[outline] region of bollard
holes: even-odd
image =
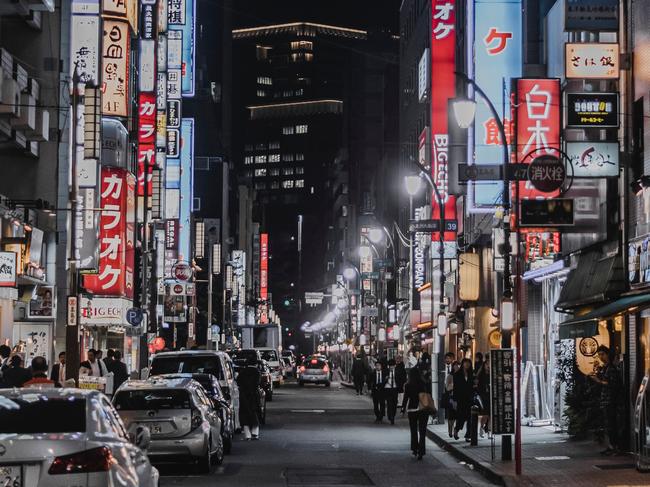
[[[470,426],[470,446],[478,446],[478,427],[479,407],[475,405],[471,407]]]

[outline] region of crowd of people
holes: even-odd
[[[0,388],[26,387],[33,386],[49,386],[54,387],[75,386],[73,382],[66,381],[66,353],[61,351],[58,355],[58,360],[51,368],[43,356],[32,357],[30,366],[26,367],[25,360],[23,354],[3,343],[0,347]],[[121,351],[108,349],[105,359],[101,350],[89,349],[87,353],[87,360],[81,362],[79,370],[79,376],[90,376],[103,377],[111,373],[113,374],[113,391],[129,378],[126,365],[122,361]]]

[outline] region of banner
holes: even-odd
[[[268,233],[262,233],[260,236],[260,297],[263,301],[268,299],[268,267],[269,237]]]
[[[109,19],[104,19],[102,62],[102,114],[109,116],[119,116],[124,117],[128,116],[129,91],[130,43],[129,27],[127,22]]]

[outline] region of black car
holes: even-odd
[[[179,374],[167,374],[155,377],[170,378],[191,378],[197,381],[204,389],[211,400],[222,422],[222,428],[221,435],[223,439],[224,453],[228,454],[232,451],[233,438],[235,431],[235,413],[232,408],[230,402],[222,390],[219,381],[214,375],[205,373],[183,373]]]

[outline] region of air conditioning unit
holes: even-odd
[[[16,81],[10,78],[5,77],[3,80],[0,95],[0,116],[8,117],[15,117],[20,115],[20,92]]]
[[[15,118],[11,120],[12,127],[17,130],[32,130],[36,128],[36,99],[31,94],[23,93],[20,97],[20,103],[21,105],[19,115]]]
[[[49,120],[50,116],[49,111],[41,107],[37,107],[36,110],[35,129],[31,130],[26,130],[25,134],[29,141],[44,142],[49,140]]]

